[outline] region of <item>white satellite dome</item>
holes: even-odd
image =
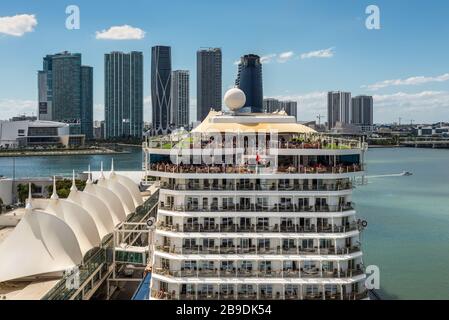
[[[224,99],[225,105],[232,111],[236,111],[240,109],[244,106],[246,102],[246,98],[245,94],[241,89],[237,88],[233,88],[229,90],[225,93]]]

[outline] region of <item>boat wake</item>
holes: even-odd
[[[412,173],[405,171],[404,172],[396,174],[392,174],[378,175],[370,176],[366,176],[366,178],[377,178],[392,177],[396,177],[409,176],[413,175]]]

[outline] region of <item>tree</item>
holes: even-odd
[[[25,203],[25,201],[28,197],[29,189],[29,185],[27,184],[19,184],[17,187],[17,191],[19,203]],[[31,185],[31,190],[33,192],[31,193],[36,192],[36,186],[33,182]]]
[[[56,181],[56,191],[59,197],[63,199],[64,199],[68,197],[70,193],[70,189],[72,185],[72,180],[68,179],[62,179],[64,180],[60,180]],[[81,191],[85,189],[86,182],[82,180],[75,180],[75,184],[77,188]],[[47,187],[48,194],[52,194],[53,192],[53,185],[51,185]]]

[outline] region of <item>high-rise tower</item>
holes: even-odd
[[[335,127],[336,123],[339,122],[349,124],[351,120],[351,92],[342,92],[338,91],[336,92],[328,92],[328,129],[330,130]]]
[[[189,100],[189,71],[185,70],[176,70],[172,72],[172,83],[171,87],[172,93],[171,92],[172,109],[171,113],[172,117],[171,123],[177,128],[183,127],[188,129],[189,125],[189,109],[190,105]]]
[[[373,123],[373,96],[367,96],[363,95],[352,98],[351,114],[351,123],[357,126],[361,127],[362,131],[368,131],[372,129]]]
[[[209,48],[205,49],[201,49],[197,51],[197,121],[203,121],[211,109],[218,111],[222,111],[222,52],[220,48]]]
[[[38,85],[39,99],[38,116],[40,120],[47,120],[63,122],[70,124],[71,133],[76,134],[82,133],[91,138],[92,129],[93,105],[93,86],[91,85],[93,69],[89,67],[82,66],[82,61],[81,54],[77,53],[62,52],[54,55],[47,55],[43,60],[43,70],[38,72]]]
[[[152,114],[152,123],[153,121],[152,133],[155,135],[170,133],[172,128],[170,123],[171,119],[171,71],[172,73],[171,64],[171,47],[167,46],[153,46],[152,50],[151,77]]]
[[[140,138],[143,133],[143,52],[132,52],[128,54],[121,52],[113,52],[105,55],[105,134],[106,138],[133,137]]]

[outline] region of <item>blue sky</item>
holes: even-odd
[[[171,0],[85,1],[17,0],[0,2],[0,118],[7,118],[21,112],[31,113],[36,111],[37,89],[37,72],[41,67],[43,55],[66,50],[83,53],[83,63],[94,67],[94,81],[95,119],[103,119],[103,54],[115,50],[127,51],[136,50],[144,52],[145,66],[145,96],[150,97],[150,47],[157,44],[172,45],[173,68],[191,70],[191,110],[195,109],[196,93],[196,50],[201,47],[221,47],[223,51],[223,90],[233,85],[237,68],[234,63],[242,54],[255,53],[264,57],[264,96],[299,100],[299,120],[315,120],[317,115],[326,113],[326,90],[343,90],[358,94],[373,94],[375,99],[375,122],[394,122],[400,117],[405,121],[426,122],[449,121],[449,18],[449,5],[448,1],[388,0],[314,0],[239,1],[233,0]],[[95,34],[123,24],[146,32],[142,39],[126,40],[97,39]],[[381,30],[368,30],[365,26],[365,9],[370,3],[380,7]],[[66,30],[65,25],[67,5],[78,5],[81,13],[81,30]],[[26,19],[3,19],[23,14],[34,15],[34,20]],[[145,119],[150,117],[150,100],[146,98]]]

